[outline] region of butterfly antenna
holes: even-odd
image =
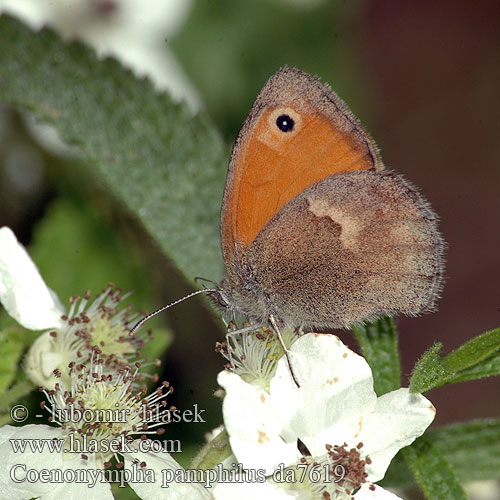
[[[164,306],[153,312],[148,314],[141,319],[134,325],[130,331],[129,335],[133,335],[135,331],[136,331],[147,321],[154,316],[177,304],[194,296],[203,293],[215,292],[218,290],[214,288],[204,288],[204,289],[193,292],[169,304]]]
[[[195,283],[199,283],[200,281],[204,281],[216,286],[217,284],[217,283],[209,279],[201,277],[195,277],[194,280]],[[201,285],[204,286],[206,285]]]

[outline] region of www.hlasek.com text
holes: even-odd
[[[182,453],[181,441],[176,439],[155,440],[136,440],[130,441],[126,436],[121,435],[116,438],[107,439],[103,438],[99,439],[90,438],[85,434],[80,435],[71,432],[68,437],[63,439],[55,439],[57,438],[45,439],[41,438],[35,439],[26,438],[20,439],[13,438],[9,439],[13,453],[21,453],[30,452],[34,454],[46,451],[53,453],[79,453],[83,454],[112,453],[129,453],[142,452],[146,453],[150,452],[155,453]]]

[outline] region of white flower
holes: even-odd
[[[183,469],[166,451],[151,448],[152,442],[145,436],[164,434],[163,424],[168,423],[168,413],[164,413],[166,396],[171,392],[167,382],[148,396],[144,396],[144,390],[135,391],[137,370],[132,373],[126,370],[114,376],[104,373],[102,360],[90,361],[89,366],[75,364],[71,369],[72,383],[70,389],[62,383],[46,393],[49,402],[47,408],[51,414],[51,420],[59,424],[59,428],[42,425],[29,425],[22,427],[3,426],[0,430],[0,454],[4,461],[0,474],[0,487],[4,498],[23,499],[35,497],[47,500],[70,498],[75,500],[92,498],[113,499],[109,481],[128,482],[141,498],[157,498],[160,491],[169,499],[191,498],[195,500],[209,498],[208,494],[199,484],[171,482],[168,488],[162,488],[164,471]],[[30,446],[41,446],[42,452],[35,452]],[[113,457],[116,463],[116,469],[111,471]],[[18,448],[23,442],[26,447],[24,451]],[[140,434],[142,439],[133,439],[135,434]]]
[[[9,314],[18,322],[25,327],[32,330],[41,330],[51,328],[56,328],[62,325],[61,316],[65,313],[64,309],[55,293],[46,286],[37,268],[22,245],[20,245],[11,229],[3,226],[0,230],[0,301]]]
[[[71,362],[87,362],[97,348],[102,358],[106,360],[106,368],[108,372],[118,371],[139,357],[141,348],[152,338],[147,335],[129,335],[128,325],[137,319],[138,314],[130,312],[130,308],[120,308],[120,303],[130,295],[121,295],[119,289],[110,286],[97,296],[94,301],[90,301],[90,295],[88,291],[83,298],[73,296],[68,314],[63,316],[61,326],[54,330],[43,333],[32,345],[25,359],[25,370],[30,379],[40,386],[52,388],[57,381],[53,370],[58,369],[65,384],[70,382],[68,367]]]
[[[269,481],[262,483],[257,482],[247,483],[235,482],[229,483],[218,483],[214,486],[211,499],[216,500],[253,500],[257,498],[260,500],[315,500],[318,498],[325,500],[329,496],[323,496],[317,497],[312,495],[310,491],[303,489],[292,490],[276,485]],[[368,488],[361,488],[355,495],[355,500],[402,500],[398,496],[376,485],[372,485],[372,489]],[[330,496],[331,500],[335,500],[341,497],[335,496]]]
[[[22,500],[39,497],[43,500],[57,500],[61,498],[83,499],[86,492],[82,491],[83,487],[87,489],[86,485],[78,484],[69,481],[58,484],[52,481],[44,482],[33,480],[34,471],[48,470],[55,471],[64,471],[68,468],[79,469],[95,469],[95,462],[92,456],[88,461],[75,456],[72,460],[65,460],[63,453],[51,452],[48,446],[44,446],[42,451],[31,451],[28,442],[47,442],[52,439],[57,440],[63,438],[61,429],[39,424],[41,425],[28,425],[21,427],[4,426],[0,428],[0,454],[2,458],[2,467],[0,471],[0,488],[4,497],[14,500]],[[96,482],[93,492],[100,499],[113,499],[109,483]],[[26,451],[13,452],[13,443],[22,443],[27,442]]]
[[[268,392],[247,383],[234,373],[221,372],[217,380],[226,391],[223,407],[224,421],[235,457],[248,469],[264,469],[268,477],[281,466],[300,469],[300,462],[312,467],[317,463],[328,466],[336,476],[335,467],[343,467],[346,475],[341,481],[327,484],[323,482],[296,483],[302,494],[305,487],[309,496],[292,498],[322,498],[325,491],[333,498],[348,498],[348,492],[359,488],[355,498],[391,498],[391,494],[380,488],[374,488],[372,483],[382,479],[394,455],[421,435],[434,419],[435,409],[427,399],[419,394],[412,394],[403,388],[376,398],[371,371],[365,359],[350,350],[335,336],[320,334],[307,334],[298,339],[290,349],[293,367],[300,385],[299,389],[292,379],[285,358],[280,359]],[[268,481],[259,487],[277,489],[281,483],[272,484]],[[219,484],[218,489],[224,490],[225,486]]]
[[[97,346],[110,371],[120,369],[139,357],[139,351],[149,339],[147,334],[130,336],[128,325],[137,319],[138,314],[130,312],[130,308],[120,308],[120,303],[130,295],[121,295],[120,289],[110,286],[97,296],[94,301],[90,301],[90,292],[86,293],[83,298],[73,297],[67,315],[55,293],[46,286],[36,266],[30,258],[24,247],[18,243],[12,231],[7,227],[0,228],[0,301],[10,315],[26,328],[36,330],[51,328],[38,337],[31,347],[25,359],[25,370],[30,379],[37,385],[52,388],[57,381],[52,372],[58,368],[66,385],[70,382],[68,363],[76,361],[81,363],[87,361]]]
[[[283,350],[274,332],[264,327],[257,330],[240,334],[229,329],[226,337],[229,341],[216,344],[216,350],[229,362],[225,365],[234,373],[240,376],[245,382],[268,391],[270,381],[274,376],[278,361],[283,355]],[[284,343],[288,349],[298,337],[293,329],[287,328],[281,332]]]

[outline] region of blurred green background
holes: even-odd
[[[162,38],[162,48],[173,56],[199,96],[189,104],[216,125],[227,147],[216,166],[219,189],[212,190],[206,201],[210,213],[219,211],[225,171],[231,145],[258,91],[272,73],[285,64],[300,67],[329,83],[360,119],[378,143],[387,166],[398,171],[421,188],[441,218],[441,229],[448,243],[446,283],[437,313],[415,318],[398,318],[404,373],[407,378],[417,358],[435,341],[443,341],[448,352],[473,336],[500,325],[500,211],[498,207],[500,142],[500,66],[497,61],[500,41],[500,8],[497,2],[424,2],[374,1],[200,0],[183,4],[185,15],[172,33]],[[147,311],[194,290],[194,274],[178,271],[137,219],[95,177],[89,178],[81,161],[47,147],[18,111],[5,107],[0,118],[0,226],[11,226],[20,240],[28,246],[49,285],[64,299],[87,289],[100,290],[109,280],[137,292],[131,302]],[[220,405],[212,396],[223,361],[214,351],[214,343],[222,338],[219,321],[201,297],[174,307],[155,323],[171,326],[174,337],[165,357],[164,376],[177,389],[169,403],[186,408],[195,403],[207,410],[208,424],[170,429],[172,438],[181,435],[184,443],[201,443],[202,434],[221,422]],[[500,415],[499,381],[495,378],[440,388],[427,395],[438,409],[436,424]],[[110,16],[126,6],[127,2],[94,2],[97,16]],[[182,206],[174,205],[157,217],[181,217]],[[203,278],[218,280],[220,275],[212,275],[218,264],[207,264]],[[192,176],[195,189],[186,191],[193,200],[197,199],[196,175]],[[341,331],[341,339],[354,345],[350,334]],[[141,9],[153,9],[155,2],[141,2]],[[203,258],[194,272],[204,272]],[[192,141],[198,140],[194,126]]]

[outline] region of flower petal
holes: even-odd
[[[263,390],[245,382],[237,375],[225,371],[218,374],[218,382],[226,391],[223,406],[224,421],[229,437],[232,449],[239,462],[243,464],[244,468],[253,469],[264,469],[268,475],[282,462],[289,464],[299,459],[301,455],[298,450],[296,440],[290,443],[285,442],[280,433],[282,429],[279,421],[271,408],[269,394]]]
[[[29,256],[25,248],[19,243],[10,228],[3,226],[0,230],[0,301],[10,315],[26,328],[36,330],[59,327],[62,323],[61,317],[64,313],[64,309],[54,293],[45,284],[37,268]]]
[[[146,463],[144,468],[153,471],[150,477],[154,477],[154,482],[149,482],[139,475],[137,475],[136,480],[129,480],[129,484],[140,497],[143,500],[162,498],[170,500],[181,500],[185,499],[196,500],[206,500],[210,499],[210,492],[197,483],[189,482],[182,482],[179,480],[168,481],[169,478],[168,471],[180,471],[181,475],[184,470],[176,461],[172,456],[167,453],[158,454],[154,453],[137,452],[124,454],[125,466],[130,471],[141,469],[140,465],[132,463],[137,459],[139,463]]]
[[[402,500],[400,497],[389,491],[376,485],[367,484],[363,484],[360,488],[356,493],[354,497],[357,500]]]
[[[271,380],[270,389],[272,410],[283,428],[282,435],[288,440],[300,438],[306,445],[313,456],[325,454],[325,444],[342,444],[345,439],[341,437],[337,443],[336,435],[342,436],[348,427],[348,436],[357,430],[360,415],[367,414],[374,410],[377,398],[373,388],[373,382],[371,370],[366,360],[349,349],[335,335],[309,333],[303,336],[291,346],[292,365],[301,387],[297,388],[290,375],[290,371],[285,358],[280,359],[275,377]],[[325,441],[325,431],[330,439]],[[335,426],[336,432],[331,427]]]
[[[284,356],[278,363],[276,373],[270,383],[270,394],[246,383],[236,375],[223,372],[219,376],[219,383],[227,390],[223,406],[224,420],[230,439],[232,449],[239,461],[247,468],[264,468],[268,474],[280,464],[290,465],[302,457],[297,447],[299,438],[313,455],[325,454],[325,444],[343,443],[346,435],[351,436],[358,432],[360,416],[371,413],[375,408],[377,399],[373,387],[373,381],[370,368],[364,359],[350,350],[336,336],[310,333],[303,336],[294,343],[291,349],[292,365],[301,386],[297,387],[291,376],[289,367]]]
[[[40,497],[44,500],[58,500],[62,498],[70,498],[76,500],[88,500],[90,490],[93,498],[106,500],[113,500],[110,484],[102,480],[101,470],[96,467],[94,456],[90,456],[88,460],[82,460],[79,456],[68,460],[69,455],[50,450],[47,444],[51,439],[64,440],[65,436],[61,429],[39,424],[34,424],[21,427],[5,426],[0,429],[0,456],[5,460],[0,472],[0,490],[5,497],[13,500]],[[26,443],[26,452],[13,452],[13,440]],[[43,447],[41,452],[32,452],[28,440],[37,440]],[[90,470],[94,476],[79,472],[86,469]],[[67,475],[61,472],[69,469],[76,470]],[[83,482],[74,481],[74,477],[83,478]],[[94,484],[93,488],[89,488],[87,483]],[[50,478],[57,478],[56,483]],[[44,476],[39,475],[42,470]]]
[[[50,330],[38,336],[30,348],[25,358],[24,369],[29,378],[37,385],[49,388],[53,388],[56,382],[61,381],[53,375],[53,371],[61,365],[63,359],[60,353],[53,351],[53,339],[50,334]],[[66,367],[60,367],[63,369]]]
[[[88,500],[89,496],[103,500],[115,500],[111,488],[111,484],[105,480],[105,470],[98,467],[94,456],[90,455],[86,461],[79,457],[63,461],[62,470],[74,469],[75,473],[67,475],[64,481],[57,483],[55,488],[47,494],[43,495],[42,500],[59,500],[63,498],[74,500]],[[78,478],[78,481],[70,481],[73,477]],[[82,477],[82,482],[79,481]]]
[[[307,500],[311,498],[310,492],[304,491],[299,491],[287,490],[266,481],[265,483],[229,482],[217,483],[213,489],[211,498],[214,500],[253,500],[257,498],[260,500]]]
[[[410,393],[406,387],[386,394],[378,398],[375,412],[367,417],[363,422],[362,430],[360,434],[360,440],[363,444],[363,452],[371,458],[372,464],[366,467],[369,480],[375,482],[383,478],[392,459],[400,449],[410,444],[425,431],[434,419],[436,411],[433,405],[423,395],[416,393]]]
[[[0,490],[4,498],[23,500],[27,498],[32,498],[47,494],[58,486],[52,483],[36,481],[32,482],[26,480],[27,470],[34,469],[38,471],[42,469],[61,469],[63,460],[62,453],[51,453],[45,445],[43,451],[34,453],[30,449],[27,440],[25,453],[19,451],[14,453],[11,440],[16,440],[20,443],[29,439],[35,440],[40,439],[48,440],[52,438],[59,439],[63,438],[61,429],[42,425],[31,424],[22,427],[4,426],[0,428],[0,455],[2,459],[2,467],[0,467]]]

